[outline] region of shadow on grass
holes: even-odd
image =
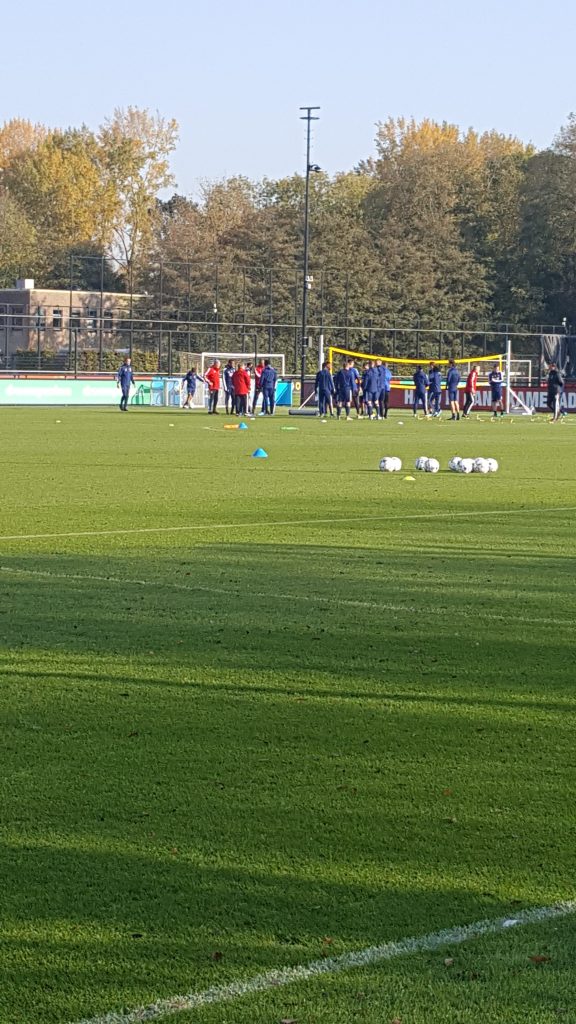
[[[13,992],[18,1000],[2,1020],[64,1021],[218,983],[274,967],[293,964],[363,946],[483,918],[509,915],[523,902],[444,886],[434,890],[330,881],[319,872],[313,881],[285,873],[274,876],[263,866],[258,872],[216,865],[199,867],[183,856],[137,854],[126,851],[65,849],[46,845],[37,847],[22,845],[2,848],[3,884],[9,894],[4,919],[9,925],[3,956],[3,995]]]
[[[427,560],[409,551],[258,545],[217,544],[163,554],[146,551],[120,559],[95,554],[3,557],[2,565],[49,575],[1,575],[4,793],[6,840],[2,855],[4,913],[14,935],[7,954],[9,985],[43,1021],[60,1021],[231,977],[322,955],[322,937],[331,937],[330,952],[511,912],[513,898],[525,902],[568,884],[573,844],[564,816],[571,759],[574,635],[526,625],[522,616],[550,617],[573,606],[573,560],[542,554],[499,557],[450,551]],[[483,607],[503,617],[498,626],[479,628]],[[125,575],[159,585],[108,583]],[[177,590],[171,583],[199,584],[207,590]],[[314,596],[315,602],[295,601],[295,592]],[[214,948],[225,953],[218,967],[211,958]],[[57,573],[104,579],[60,579]]]

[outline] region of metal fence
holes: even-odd
[[[188,321],[180,319],[133,319],[107,311],[102,315],[67,314],[64,309],[50,323],[44,315],[0,312],[0,372],[64,372],[74,374],[112,372],[126,354],[142,372],[178,373],[194,365],[201,351],[244,352],[251,357],[277,352],[286,353],[287,370],[296,373],[300,365],[301,328],[298,322],[225,322],[207,317]],[[448,326],[400,326],[394,321],[381,325],[370,324],[314,323],[309,325],[307,343],[307,371],[316,371],[320,346],[326,348],[330,345],[382,356],[430,359],[464,358],[505,352],[507,338],[511,339],[514,359],[530,359],[535,369],[540,366],[541,334],[500,325],[499,329],[466,325]]]

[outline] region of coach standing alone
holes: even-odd
[[[121,389],[120,411],[127,411],[127,407],[130,389],[131,385],[135,383],[131,363],[130,357],[126,357],[119,369],[116,376],[117,382],[117,387]]]

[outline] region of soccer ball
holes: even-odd
[[[439,461],[433,458],[427,458],[425,466],[425,471],[431,473],[436,473],[439,471],[440,467]]]
[[[426,457],[418,457],[415,462],[415,469],[419,471],[425,471],[426,462],[428,461]]]
[[[474,466],[473,471],[477,473],[486,474],[489,472],[489,466],[487,460],[483,458],[476,458],[474,461]]]
[[[400,458],[398,457],[392,457],[392,459],[394,466],[394,471],[400,471],[402,468],[402,462]]]
[[[383,457],[380,461],[379,465],[380,471],[385,472],[394,472],[396,469],[396,465],[394,457]]]
[[[459,467],[459,471],[463,473],[468,474],[472,473],[474,468],[474,460],[467,458],[461,460]]]
[[[462,461],[461,457],[455,456],[449,460],[449,469],[455,472],[459,471],[460,465]]]
[[[498,466],[498,461],[493,458],[487,458],[486,462],[488,466],[488,471],[492,473],[497,471],[499,467]]]

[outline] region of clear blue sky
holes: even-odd
[[[329,172],[347,169],[372,152],[376,122],[392,114],[446,120],[481,130],[494,128],[546,147],[576,104],[576,89],[570,55],[576,33],[576,4],[567,0],[483,0],[406,0],[388,4],[372,0],[345,3],[340,0],[298,0],[280,5],[260,0],[224,0],[192,4],[179,0],[129,0],[82,5],[65,0],[51,7],[37,0],[6,4],[2,13],[2,60],[0,68],[0,122],[17,115],[50,125],[97,125],[117,106],[135,105],[152,108],[179,120],[181,137],[173,165],[181,193],[195,193],[199,180],[241,173],[253,178],[280,176],[302,170],[304,159],[304,126],[298,119],[300,104],[320,104],[321,119],[315,127],[313,159]]]

